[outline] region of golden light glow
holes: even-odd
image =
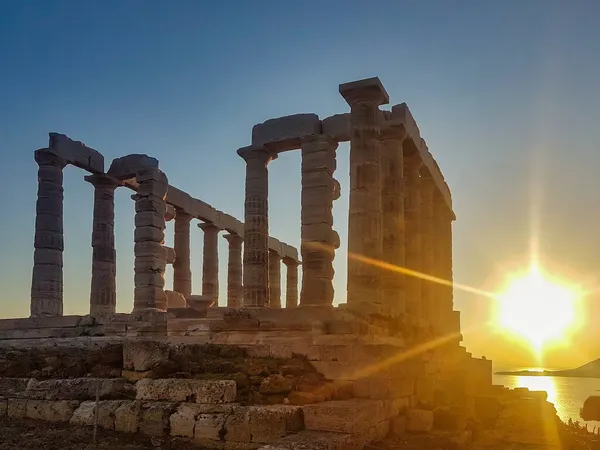
[[[498,322],[501,327],[525,338],[532,344],[536,351],[540,352],[543,346],[549,342],[563,339],[568,331],[576,323],[576,302],[579,295],[576,289],[565,284],[545,277],[537,265],[532,265],[528,272],[514,277],[510,279],[504,292],[498,296]]]

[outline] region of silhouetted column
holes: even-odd
[[[419,171],[422,163],[418,154],[412,154],[407,156],[405,152],[404,163],[405,199],[405,257],[406,267],[413,271],[420,272],[422,268],[421,259],[421,240],[420,231],[421,213],[420,215],[421,201],[420,180]],[[406,310],[408,314],[417,319],[421,318],[421,279],[412,275],[408,275],[405,280],[406,294]]]
[[[267,307],[269,302],[269,283],[268,208],[268,163],[273,159],[273,155],[265,149],[261,148],[248,147],[238,150],[238,154],[246,161],[245,210],[244,231],[243,280],[244,295],[243,300],[245,307]]]
[[[94,187],[93,229],[92,234],[92,274],[90,300],[90,313],[115,313],[116,309],[116,258],[114,224],[114,203],[115,189],[120,185],[117,181],[104,175],[93,175],[84,177],[86,181],[90,182]]]
[[[275,309],[281,308],[281,257],[278,252],[271,250],[269,252],[269,307]]]
[[[434,245],[434,234],[435,228],[434,224],[433,203],[433,198],[435,187],[433,180],[427,171],[422,171],[421,180],[421,264],[421,272],[429,276],[435,276]],[[435,326],[435,313],[436,309],[434,296],[437,285],[435,282],[426,279],[422,279],[422,314],[429,326]]]
[[[203,223],[198,225],[204,232],[203,263],[202,295],[214,298],[217,302],[219,295],[218,264],[218,234],[221,229],[210,223]]]
[[[243,295],[242,274],[242,248],[243,238],[236,234],[227,234],[223,236],[229,242],[228,263],[227,286],[227,305],[229,308],[238,309],[242,306]]]
[[[382,205],[383,261],[397,268],[403,269],[405,265],[404,193],[403,154],[402,142],[407,135],[403,124],[395,124],[389,121],[381,133],[382,192]],[[404,274],[391,268],[383,271],[382,276],[382,302],[390,313],[395,315],[405,313],[405,294],[404,290],[405,278]]]
[[[284,258],[283,262],[286,266],[286,308],[297,307],[298,305],[298,270],[299,262],[291,258]]]
[[[36,204],[36,214],[34,248],[34,264],[32,274],[31,297],[30,308],[32,317],[49,316],[59,316],[63,314],[63,252],[64,248],[63,233],[63,170],[67,163],[64,159],[52,153],[47,149],[40,149],[35,152],[35,160],[38,164],[38,196]]]
[[[452,222],[454,219],[454,215],[449,206],[438,191],[434,199],[434,204],[436,220],[436,248],[437,252],[435,256],[438,268],[438,276],[442,279],[451,283],[453,282],[452,254]],[[447,334],[454,332],[459,332],[459,330],[453,330],[451,326],[453,323],[453,288],[451,284],[449,285],[441,285],[438,287],[439,305],[439,326],[440,332]]]
[[[372,263],[382,259],[382,213],[381,190],[380,131],[379,125],[380,113],[378,106],[389,102],[389,98],[378,77],[340,85],[340,92],[350,106],[351,110],[350,151],[350,198],[348,232],[348,288],[347,301],[349,306],[362,306],[366,311],[377,310],[381,307],[381,269]]]
[[[174,248],[176,257],[173,266],[173,290],[183,295],[186,299],[191,295],[192,289],[192,279],[190,265],[190,224],[192,216],[180,209],[176,209],[174,228]]]
[[[329,137],[322,135],[315,135],[302,140],[301,146],[302,152],[301,234],[301,252],[303,263],[303,270],[302,287],[300,301],[300,306],[321,305],[329,305],[333,304],[334,290],[332,281],[334,275],[333,262],[335,253],[335,249],[339,247],[339,236],[333,229],[333,201],[339,197],[339,183],[332,177],[336,167],[336,150],[338,143]]]

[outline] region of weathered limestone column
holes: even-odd
[[[218,234],[220,229],[211,223],[203,223],[198,225],[203,231],[204,235],[203,260],[202,295],[214,298],[217,302],[219,295],[219,290],[218,267],[219,262],[218,255]]]
[[[383,261],[399,268],[405,268],[404,184],[404,171],[402,142],[406,136],[406,131],[403,124],[395,124],[388,121],[381,133],[382,194]],[[382,302],[391,315],[398,315],[405,313],[405,275],[399,272],[391,270],[385,270],[382,275]]]
[[[281,309],[281,257],[279,253],[269,249],[269,307],[275,309]]]
[[[420,215],[421,201],[420,178],[419,171],[422,164],[421,160],[418,154],[413,154],[409,156],[404,154],[405,206],[405,260],[407,268],[414,271],[421,272],[422,268],[421,255],[421,213]],[[409,315],[416,319],[420,319],[422,315],[421,293],[422,280],[414,276],[408,275],[405,280],[406,304],[406,310]]]
[[[434,256],[434,236],[435,226],[433,208],[433,198],[435,189],[435,185],[433,180],[428,172],[422,170],[421,175],[421,211],[421,272],[432,277],[436,275]],[[426,320],[429,326],[435,326],[435,313],[437,308],[435,300],[435,292],[438,285],[434,282],[424,279],[422,281],[422,315]]]
[[[273,155],[267,150],[263,148],[248,147],[238,150],[238,154],[246,160],[245,210],[244,231],[243,274],[243,287],[244,291],[243,300],[244,307],[267,307],[269,302],[269,267],[268,262],[269,258],[268,249],[268,163],[273,159]]]
[[[243,299],[242,270],[242,248],[243,238],[236,234],[227,234],[223,236],[229,242],[228,263],[227,286],[227,306],[230,308],[237,309],[241,308]]]
[[[120,185],[114,179],[104,175],[91,175],[84,178],[94,186],[94,201],[92,243],[92,272],[90,302],[90,313],[115,313],[116,309],[116,258],[114,224],[114,201],[115,189]]]
[[[166,266],[166,252],[163,247],[164,237],[166,204],[165,200],[168,187],[168,180],[164,173],[156,168],[148,168],[139,171],[136,175],[136,179],[139,184],[137,192],[134,196],[136,213],[135,218],[134,251],[135,255],[134,300],[134,312],[142,310],[154,310],[165,311],[167,307],[167,299],[164,290],[164,274]]]
[[[388,95],[378,78],[373,78],[340,85],[339,91],[351,107],[350,156],[350,198],[348,232],[348,292],[347,299],[348,305],[363,305],[376,310],[380,309],[381,268],[357,258],[364,257],[374,261],[382,260],[382,221],[380,148],[379,105],[388,103],[389,99]]]
[[[173,266],[173,290],[183,295],[186,299],[191,295],[192,289],[192,279],[190,265],[190,224],[192,216],[180,209],[176,209],[174,228],[174,248],[176,256]]]
[[[286,308],[297,307],[298,305],[298,270],[299,262],[291,258],[286,258],[283,258],[283,262],[286,266]]]
[[[321,305],[329,305],[333,303],[334,291],[332,282],[334,274],[333,264],[335,249],[339,248],[339,236],[333,229],[333,201],[339,197],[339,183],[332,177],[336,167],[336,151],[338,143],[326,135],[315,135],[303,139],[301,144],[302,156],[301,230],[301,252],[303,264],[303,273],[300,306]]]
[[[59,316],[63,314],[63,252],[64,248],[63,231],[63,170],[67,163],[64,159],[52,153],[47,149],[40,149],[35,152],[35,160],[38,164],[38,196],[36,204],[36,215],[34,245],[34,264],[32,274],[30,309],[32,317],[49,316]]]
[[[436,222],[436,247],[437,251],[435,257],[437,264],[438,272],[438,276],[443,279],[452,283],[453,279],[452,254],[452,222],[455,216],[439,193],[434,198],[434,206]],[[452,330],[450,326],[453,322],[452,320],[453,308],[453,285],[439,285],[438,291],[439,299],[439,328],[442,333],[447,333],[458,332],[461,330]]]

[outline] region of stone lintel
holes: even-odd
[[[108,175],[104,174],[96,174],[92,175],[84,176],[84,180],[91,184],[95,187],[104,187],[109,188],[123,186],[124,184],[122,181]]]
[[[276,153],[300,148],[300,141],[303,137],[317,134],[321,134],[322,125],[318,115],[313,113],[303,113],[271,119],[254,126],[252,132],[252,146],[265,146]]]
[[[367,101],[376,103],[378,105],[389,104],[389,96],[383,85],[378,77],[373,77],[356,81],[344,83],[339,85],[339,93],[342,95],[349,105],[362,101]]]
[[[288,258],[300,263],[298,252],[297,248],[289,245],[285,243],[282,243],[282,255],[284,258]]]
[[[136,178],[136,175],[142,170],[150,168],[158,169],[159,163],[157,159],[144,154],[130,154],[113,160],[107,172],[107,174],[121,180],[126,180]]]
[[[328,117],[322,121],[322,133],[331,137],[339,142],[345,142],[350,140],[350,113],[345,113],[341,114],[336,114]]]
[[[101,153],[79,141],[75,141],[63,134],[52,132],[49,135],[49,150],[53,153],[63,158],[69,163],[75,166],[92,173],[104,173],[104,158]]]
[[[407,134],[405,123],[401,121],[397,120],[382,121],[380,131],[381,135],[380,139],[385,140],[392,139],[402,141],[406,138]]]

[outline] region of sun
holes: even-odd
[[[536,351],[540,352],[544,345],[550,341],[563,339],[566,333],[575,321],[577,293],[577,289],[547,278],[543,275],[538,266],[534,265],[526,273],[511,278],[504,292],[498,295],[498,321],[500,326],[528,340]]]

